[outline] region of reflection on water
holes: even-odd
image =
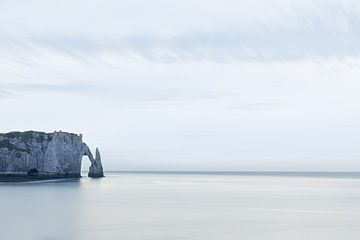
[[[114,173],[103,179],[90,179],[17,183],[0,183],[0,206],[1,216],[0,221],[1,239],[60,240],[105,239],[146,239],[163,240],[176,239],[220,240],[232,239],[263,240],[302,239],[327,240],[360,239],[360,178],[333,178],[259,176],[175,174]]]

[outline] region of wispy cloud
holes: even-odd
[[[90,84],[70,83],[47,84],[35,83],[15,83],[11,84],[7,83],[0,84],[0,87],[5,90],[0,90],[0,97],[8,97],[12,96],[16,93],[29,92],[51,92],[68,93],[72,93],[81,94],[90,93],[95,91],[95,87]]]
[[[175,2],[179,7],[179,11],[185,10],[187,5],[193,6],[187,18],[194,19],[193,26],[189,23],[182,23],[166,15],[174,25],[172,31],[165,31],[160,34],[155,29],[164,29],[166,25],[163,18],[138,18],[136,22],[127,13],[123,13],[124,19],[112,15],[110,19],[104,15],[96,22],[84,23],[82,19],[75,18],[75,13],[69,13],[69,19],[61,24],[52,25],[32,15],[33,24],[24,21],[23,25],[29,27],[19,33],[8,27],[0,24],[1,35],[0,42],[0,61],[8,60],[21,62],[23,64],[32,64],[36,58],[36,65],[46,60],[44,55],[59,54],[64,54],[80,61],[101,61],[109,55],[128,58],[139,58],[154,62],[169,63],[181,61],[210,61],[214,62],[255,61],[267,62],[272,61],[296,61],[335,58],[359,57],[360,51],[358,44],[360,40],[360,3],[351,0],[313,1],[305,1],[300,4],[294,0],[272,2],[257,0],[253,3],[249,2],[226,1],[221,4],[217,1]],[[96,35],[92,32],[77,33],[69,30],[73,28],[75,21],[77,27],[89,30],[97,29]],[[140,29],[133,31],[129,30],[129,21],[136,26],[148,26],[148,31]],[[201,12],[199,7],[205,4],[217,11]],[[111,11],[106,6],[98,6],[100,15]],[[168,12],[173,12],[170,5],[165,4],[161,6],[167,8]],[[40,25],[48,30],[42,33],[37,30]],[[112,6],[116,8],[120,6],[116,1],[110,1]],[[135,5],[127,2],[132,11],[136,10]],[[11,17],[5,14],[3,18],[9,21]],[[104,26],[101,30],[96,28],[100,23]],[[59,12],[66,10],[59,6]],[[24,12],[24,19],[30,13]],[[203,15],[203,19],[198,19],[198,15]],[[166,9],[158,14],[165,14]],[[228,13],[226,18],[221,16]],[[54,10],[55,15],[59,13]]]
[[[181,61],[201,61],[226,62],[243,61],[241,62],[256,61],[264,62],[273,61],[297,61],[335,58],[360,57],[360,48],[358,44],[360,40],[360,35],[357,31],[358,26],[353,26],[351,31],[334,31],[330,29],[326,29],[321,26],[317,26],[312,29],[285,29],[267,28],[251,31],[239,31],[195,32],[166,37],[138,35],[139,36],[118,37],[114,36],[101,38],[91,37],[86,38],[73,36],[39,36],[20,39],[3,39],[1,43],[3,52],[0,56],[3,59],[7,57],[4,53],[9,50],[9,43],[16,50],[12,50],[12,57],[23,62],[30,57],[27,53],[38,51],[49,54],[64,54],[76,59],[84,61],[93,60],[100,60],[108,55],[132,58],[141,58],[151,61],[165,63]]]
[[[14,94],[9,91],[5,90],[0,90],[0,98],[7,98],[13,96]]]
[[[194,90],[183,90],[167,88],[153,88],[149,92],[149,88],[133,87],[124,88],[121,86],[116,86],[112,85],[108,87],[99,84],[79,83],[56,83],[52,84],[42,83],[19,83],[13,84],[5,83],[0,85],[3,90],[0,91],[0,97],[10,97],[15,95],[20,95],[23,93],[54,93],[84,95],[101,98],[108,98],[125,105],[161,105],[165,104],[178,105],[183,105],[197,103],[206,103],[229,99],[236,97],[236,93],[226,92],[221,92]],[[254,104],[252,107],[256,107]]]
[[[31,84],[26,84],[18,85],[14,88],[21,90],[39,91],[60,92],[70,92],[83,93],[94,92],[96,87],[90,84],[81,84],[77,83],[73,84],[41,84],[33,83]]]

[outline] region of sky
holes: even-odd
[[[360,171],[360,44],[360,2],[347,0],[137,0],[61,0],[0,0],[0,132],[35,130],[51,132],[60,130],[83,134],[91,148],[100,147],[105,170],[151,170],[326,171]]]

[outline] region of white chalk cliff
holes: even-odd
[[[82,141],[82,135],[72,134],[74,133],[58,132],[48,133],[32,131],[26,132],[13,132],[0,134],[0,176],[24,176],[59,177],[81,177],[81,164],[83,156],[88,156],[91,163],[89,170],[89,177],[103,177],[103,169],[99,150],[97,148],[95,159],[88,146]]]

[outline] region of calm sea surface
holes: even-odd
[[[143,240],[175,240],[179,239],[190,240],[305,240],[360,240],[360,175],[356,173],[348,174],[332,173],[234,173],[230,174],[218,173],[142,173],[126,173],[107,173],[107,177],[102,179],[90,179],[85,177],[79,180],[52,181],[20,183],[0,183],[0,240],[98,240]]]

